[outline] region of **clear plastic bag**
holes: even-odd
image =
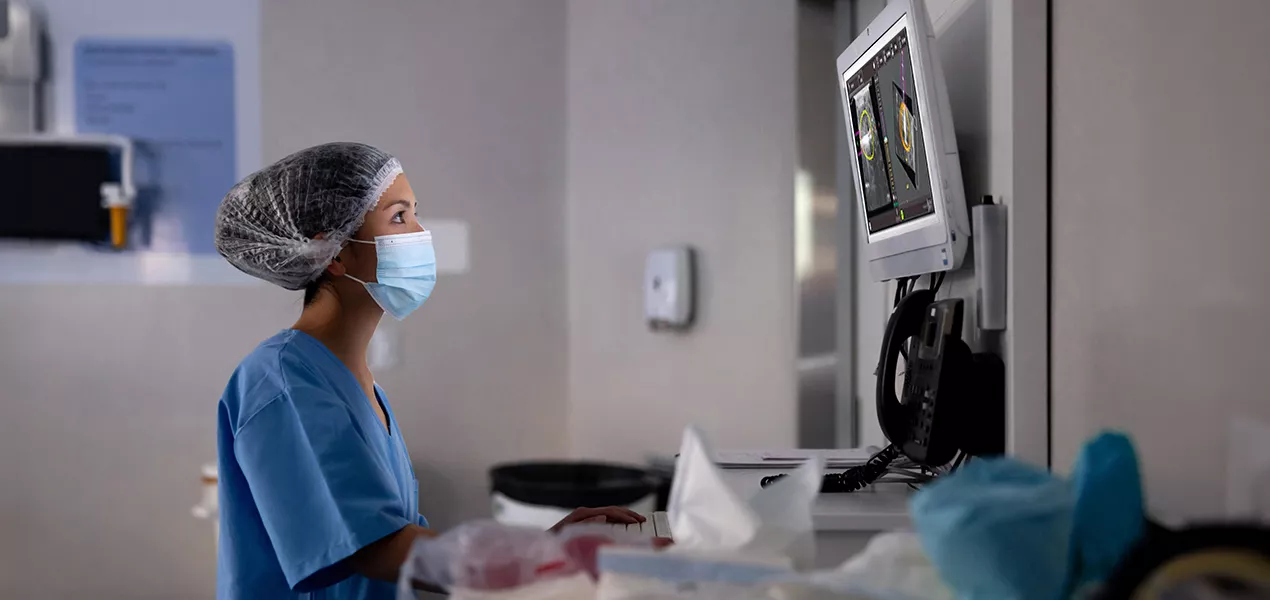
[[[836,569],[808,573],[800,576],[797,581],[822,590],[836,592],[842,597],[875,600],[953,600],[955,596],[943,581],[926,555],[916,534],[904,530],[879,534],[872,538],[865,549]]]
[[[417,540],[401,571],[398,588],[398,600],[413,599],[413,582],[425,582],[453,590],[501,591],[521,588],[546,580],[569,577],[585,573],[593,580],[597,575],[597,559],[599,548],[610,545],[651,548],[654,544],[649,538],[625,532],[606,524],[579,524],[568,527],[558,534],[530,528],[510,526],[491,521],[475,521],[457,527],[436,538]]]

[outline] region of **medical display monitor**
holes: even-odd
[[[878,281],[955,269],[962,263],[970,233],[957,149],[946,87],[935,51],[935,40],[923,0],[893,0],[838,59],[839,85],[852,156],[851,165],[871,275]]]

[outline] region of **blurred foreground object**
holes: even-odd
[[[813,456],[779,482],[753,493],[733,488],[713,460],[715,455],[699,431],[690,427],[684,433],[668,506],[671,527],[675,533],[675,552],[705,552],[791,561],[794,566],[809,567],[815,558],[815,542],[811,512],[820,489],[824,466],[823,457]]]
[[[1121,559],[1140,538],[1146,523],[1137,458],[1131,441],[1120,433],[1105,433],[1086,443],[1068,482],[1045,470],[1007,458],[975,460],[961,469],[926,486],[914,496],[910,506],[915,527],[932,562],[959,598],[1061,598],[1105,581]]]
[[[491,521],[477,521],[461,525],[438,537],[418,540],[401,569],[398,591],[399,600],[413,599],[413,585],[418,581],[446,587],[453,598],[470,597],[496,597],[489,593],[505,591],[509,598],[594,598],[594,579],[597,575],[597,556],[601,547],[615,545],[652,549],[653,539],[599,523],[573,525],[556,534],[534,528],[511,526]]]
[[[644,600],[668,598],[679,600],[893,600],[897,598],[947,600],[953,596],[925,553],[917,536],[911,533],[884,534],[875,539],[866,550],[838,569],[801,573],[794,566],[810,563],[815,551],[811,534],[811,509],[820,487],[824,458],[815,455],[784,479],[763,489],[735,488],[725,479],[702,435],[690,427],[683,438],[668,505],[676,543],[666,549],[641,531],[604,524],[578,524],[553,535],[534,528],[516,527],[489,521],[467,523],[439,537],[418,540],[400,574],[399,599],[413,598],[413,585],[426,582],[447,588],[454,598],[537,600]],[[659,531],[662,525],[654,518],[652,526]]]
[[[1173,531],[1159,529],[1149,532],[1124,559],[1098,596],[1102,600],[1129,598],[1136,600],[1244,600],[1270,598],[1270,531],[1262,526],[1226,525],[1207,525]]]

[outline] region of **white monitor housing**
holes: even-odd
[[[852,172],[872,279],[879,281],[957,269],[962,265],[971,232],[946,84],[936,54],[934,32],[923,0],[891,0],[879,15],[837,59],[837,71],[852,158]]]

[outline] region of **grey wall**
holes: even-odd
[[[341,0],[270,0],[263,4],[264,152],[267,162],[304,146],[332,139],[364,139],[399,155],[426,217],[463,219],[471,223],[471,273],[442,280],[426,309],[402,324],[402,366],[378,377],[390,394],[410,444],[420,482],[422,508],[441,526],[488,513],[486,470],[494,461],[566,453],[564,198],[565,4],[561,1],[525,3],[490,0],[349,3]]]
[[[199,499],[198,466],[215,457],[214,430],[217,398],[237,360],[264,337],[288,325],[299,308],[298,299],[266,288],[168,288],[105,286],[0,286],[0,406],[0,479],[0,598],[175,598],[211,595],[215,564],[211,526],[190,516],[189,508]]]
[[[1173,517],[1212,516],[1222,510],[1228,425],[1232,419],[1254,418],[1270,422],[1270,407],[1262,380],[1270,322],[1265,316],[1270,239],[1264,232],[1270,213],[1263,173],[1270,158],[1270,116],[1259,106],[1270,93],[1270,71],[1264,65],[1270,50],[1270,4],[1258,0],[1195,2],[1176,0],[1067,0],[1053,3],[1053,327],[1053,441],[1056,467],[1068,465],[1085,437],[1107,426],[1133,434],[1144,462],[1150,505]]]
[[[422,509],[440,526],[487,513],[485,468],[509,457],[566,455],[564,196],[565,2],[520,2],[462,1],[348,3],[341,0],[270,0],[262,3],[263,149],[267,162],[311,143],[351,138],[380,145],[400,155],[426,217],[465,219],[472,225],[471,273],[443,279],[427,307],[402,326],[401,366],[379,375],[406,433],[420,478]],[[183,598],[212,596],[215,563],[210,525],[193,519],[188,510],[199,498],[198,465],[213,458],[216,401],[235,363],[260,340],[292,323],[300,308],[298,296],[263,287],[0,286],[0,594],[3,598]]]
[[[569,2],[568,119],[568,216],[570,432],[575,454],[631,459],[676,451],[683,425],[698,423],[720,445],[763,447],[793,445],[796,433],[792,229],[796,133],[796,3],[761,0],[646,1],[576,0]],[[700,313],[696,331],[686,336],[648,333],[643,320],[641,281],[646,253],[662,244],[690,243],[700,249]]]

